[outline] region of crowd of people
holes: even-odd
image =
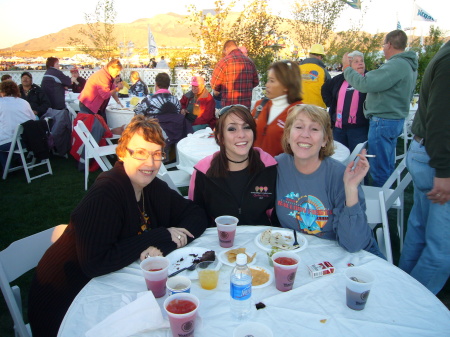
[[[124,87],[120,76],[122,65],[114,59],[83,83],[75,69],[70,79],[58,70],[58,60],[49,59],[42,89],[32,83],[32,75],[24,72],[20,88],[8,78],[0,84],[0,119],[4,118],[6,108],[16,106],[13,124],[39,117],[45,107],[61,108],[61,87],[81,87],[79,120],[83,120],[98,140],[111,136],[112,130],[121,135],[116,152],[119,159],[112,170],[101,174],[71,215],[69,225],[61,237],[45,254],[39,264],[30,290],[28,314],[34,336],[55,336],[66,311],[77,294],[91,278],[118,270],[138,259],[167,254],[199,237],[207,227],[214,226],[215,217],[226,214],[238,217],[239,224],[281,226],[336,242],[349,252],[364,250],[385,259],[367,222],[365,198],[361,186],[369,172],[373,186],[382,186],[395,168],[395,146],[407,115],[417,77],[418,59],[412,51],[406,51],[407,35],[396,29],[385,36],[383,47],[387,62],[376,70],[366,71],[362,52],[355,51],[342,57],[343,73],[331,79],[323,62],[325,52],[322,45],[312,45],[309,57],[300,64],[290,60],[273,62],[267,70],[266,97],[251,105],[252,90],[259,82],[255,64],[232,39],[225,43],[222,58],[213,71],[210,83],[212,92],[207,92],[205,77],[198,75],[191,78],[191,89],[179,100],[170,93],[170,76],[163,71],[156,76],[154,94],[149,94],[146,84],[133,72],[129,92],[144,97],[134,110],[135,116],[128,125],[114,130],[108,128],[104,111],[111,97],[119,102],[118,94]],[[420,281],[435,294],[441,290],[450,275],[450,232],[448,226],[450,201],[449,96],[444,93],[450,81],[450,41],[431,62],[425,73],[420,94],[419,109],[412,127],[415,137],[407,156],[407,164],[414,181],[414,205],[409,218],[404,248],[400,260],[400,267]],[[208,127],[212,128],[219,151],[203,159],[195,165],[186,200],[155,177],[172,146],[189,133]],[[368,150],[362,149],[358,161],[345,165],[333,159],[334,138],[352,150],[359,144],[368,141]],[[264,186],[264,191],[254,194],[254,186]],[[80,151],[76,148],[71,151],[80,157]],[[368,160],[367,152],[376,156]]]

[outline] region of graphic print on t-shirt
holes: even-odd
[[[326,225],[329,215],[332,214],[332,210],[328,210],[319,199],[311,195],[307,195],[301,196],[297,193],[291,192],[285,196],[285,197],[278,201],[278,205],[287,209],[288,215],[296,219],[298,223],[299,230],[309,234],[317,234],[321,232],[323,227]]]

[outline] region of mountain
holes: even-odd
[[[151,18],[140,19],[130,23],[115,23],[115,30],[117,41],[125,44],[129,41],[133,42],[136,48],[147,48],[147,34],[148,30],[147,26],[149,25],[158,46],[195,46],[196,42],[189,34],[189,30],[184,27],[180,29],[181,24],[177,23],[185,17],[174,13],[159,14]],[[78,32],[84,25],[80,24],[72,26],[61,30],[61,31],[29,40],[11,47],[12,50],[48,50],[60,47],[68,47],[68,42],[70,37],[78,37],[82,38]]]

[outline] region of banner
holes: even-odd
[[[414,20],[421,21],[433,22],[437,22],[437,20],[433,18],[430,14],[416,4],[415,5],[415,13]]]
[[[361,9],[361,1],[359,0],[353,0],[347,1],[343,0],[344,2],[350,6],[355,9]]]
[[[153,35],[150,29],[150,27],[148,24],[148,51],[149,55],[156,56],[158,53],[158,49]]]
[[[399,20],[397,23],[397,30],[401,30],[401,28],[402,30],[401,25]]]

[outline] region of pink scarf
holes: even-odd
[[[343,110],[345,99],[347,89],[349,85],[345,79],[339,91],[337,106],[335,127],[342,128],[342,122]],[[348,121],[349,124],[356,124],[356,115],[358,110],[359,98],[359,92],[355,89],[353,92],[350,108],[350,111]]]

